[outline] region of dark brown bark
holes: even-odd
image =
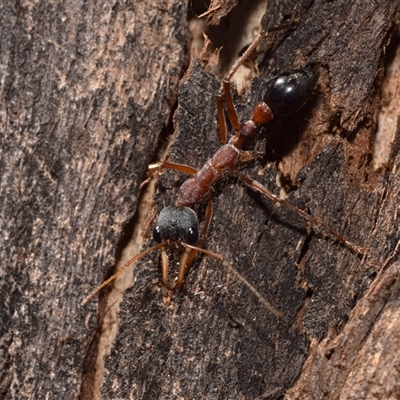
[[[292,29],[280,33],[260,61],[259,71],[248,94],[235,97],[241,119],[248,118],[261,93],[264,80],[278,72],[309,64],[321,73],[315,95],[297,115],[273,122],[266,130],[268,141],[260,137],[250,145],[266,152],[265,160],[283,159],[278,168],[293,178],[303,166],[297,178],[300,187],[287,200],[321,219],[355,243],[371,248],[367,258],[353,253],[281,206],[276,211],[270,202],[231,178],[216,186],[214,215],[205,247],[224,256],[285,316],[280,320],[263,308],[251,292],[217,261],[201,256],[189,272],[183,288],[167,303],[160,281],[160,260],[156,253],[135,265],[133,286],[124,294],[116,343],[105,361],[106,372],[101,390],[104,399],[206,398],[211,399],[344,398],[399,397],[397,363],[398,358],[397,287],[398,254],[394,251],[399,239],[397,218],[399,134],[386,167],[373,171],[372,151],[386,69],[397,44],[395,38],[396,2],[269,1],[263,27],[287,23],[298,4],[300,20]],[[157,146],[162,129],[167,125],[177,93],[177,84],[187,56],[186,10],[180,1],[140,3],[62,4],[63,9],[20,3],[4,10],[1,23],[2,72],[0,208],[3,238],[1,246],[3,298],[1,336],[2,365],[1,399],[93,397],[96,363],[104,317],[108,315],[107,291],[83,308],[80,303],[84,296],[102,280],[112,268],[123,229],[134,214],[139,196],[139,185]],[[220,86],[214,69],[205,59],[193,60],[179,87],[170,160],[199,168],[219,148],[215,96]],[[166,170],[159,179],[155,207],[157,211],[173,202],[185,176]],[[257,161],[242,171],[276,192],[276,163],[267,163],[263,169]]]
[[[84,294],[102,280],[105,273],[114,263],[116,248],[123,227],[134,214],[139,194],[139,185],[155,152],[160,134],[169,121],[178,83],[187,55],[186,7],[181,1],[155,2],[16,2],[7,1],[1,8],[1,171],[0,200],[2,237],[0,248],[3,304],[1,308],[1,380],[0,399],[80,398],[84,366],[90,376],[94,369],[90,357],[85,362],[96,327],[96,301],[84,308],[80,304]]]

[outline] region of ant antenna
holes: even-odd
[[[182,243],[183,246],[203,253],[207,255],[220,261],[232,274],[236,275],[239,279],[257,298],[260,302],[266,309],[277,317],[280,318],[284,315],[277,310],[268,302],[265,299],[247,279],[241,274],[229,263],[220,255],[211,251],[194,246],[184,243]]]
[[[90,299],[94,296],[102,289],[117,278],[121,273],[127,269],[127,268],[135,263],[146,255],[159,248],[166,245],[166,242],[162,242],[164,243],[159,243],[145,250],[125,263],[120,269],[109,278],[97,287],[83,300],[81,304],[83,305],[87,304]]]

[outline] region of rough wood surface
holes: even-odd
[[[105,273],[113,265],[122,229],[135,212],[139,193],[139,185],[155,152],[160,134],[169,121],[172,107],[176,100],[176,90],[187,56],[186,6],[180,1],[155,2],[36,2],[24,1],[15,3],[8,1],[3,3],[0,14],[1,66],[1,129],[1,148],[0,219],[2,236],[0,242],[2,307],[1,311],[1,380],[0,397],[6,399],[70,399],[81,397],[82,376],[89,380],[94,369],[88,351],[96,326],[96,302],[84,308],[80,304],[84,294],[102,280]]]
[[[385,69],[396,43],[392,40],[397,16],[396,2],[309,1],[269,1],[263,26],[275,26],[287,22],[298,4],[300,19],[293,29],[280,33],[261,59],[260,70],[248,94],[235,97],[241,117],[247,119],[267,77],[296,66],[311,65],[320,71],[319,84],[311,101],[296,116],[273,123],[266,131],[269,142],[261,138],[252,145],[266,153],[265,159],[279,160],[280,173],[296,177],[300,187],[290,195],[289,201],[319,217],[350,240],[372,249],[367,258],[354,254],[323,233],[314,231],[299,217],[282,207],[272,212],[272,203],[232,179],[217,185],[214,215],[205,247],[226,257],[285,316],[280,320],[266,311],[250,291],[214,260],[201,256],[192,268],[183,287],[168,304],[160,279],[160,261],[155,253],[135,266],[133,287],[126,291],[119,315],[119,331],[112,352],[106,359],[102,395],[104,399],[188,399],[369,398],[399,398],[397,296],[398,254],[394,251],[398,242],[399,134],[386,167],[372,171],[372,153]],[[176,89],[187,55],[186,8],[181,1],[127,3],[62,3],[62,9],[29,2],[3,8],[1,28],[1,167],[0,204],[2,236],[0,247],[3,305],[1,312],[1,399],[52,398],[94,398],[94,374],[103,318],[107,315],[107,291],[84,308],[81,299],[112,270],[123,229],[135,213],[141,181],[178,97],[170,159],[199,168],[218,147],[215,95],[220,87],[214,68],[205,59],[194,61]],[[167,170],[160,177],[155,205],[157,211],[173,202],[183,176]],[[276,163],[254,164],[243,170],[276,193]]]

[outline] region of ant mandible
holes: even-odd
[[[293,114],[305,104],[315,87],[318,79],[318,73],[310,69],[303,68],[280,74],[267,82],[262,101],[255,106],[250,120],[240,123],[232,98],[230,82],[233,75],[259,44],[269,34],[293,25],[289,24],[261,32],[242,56],[238,59],[225,79],[221,89],[217,96],[217,112],[220,137],[222,145],[213,156],[199,171],[189,166],[165,162],[156,166],[157,169],[164,168],[173,169],[191,175],[182,185],[174,205],[166,207],[161,211],[156,225],[153,231],[153,237],[157,244],[145,250],[130,260],[118,271],[89,294],[81,304],[86,304],[94,295],[111,282],[128,267],[156,249],[161,249],[162,271],[162,283],[171,291],[180,288],[187,272],[199,251],[220,261],[248,287],[268,310],[279,318],[283,315],[269,304],[250,282],[218,254],[202,248],[212,217],[212,188],[215,183],[229,176],[236,176],[250,187],[264,195],[277,204],[282,204],[314,225],[324,230],[355,252],[363,254],[368,250],[351,242],[328,226],[322,221],[308,214],[275,195],[258,182],[243,175],[237,168],[238,164],[254,160],[255,153],[243,150],[243,145],[260,131],[262,127],[274,118]],[[169,261],[167,249],[182,251],[179,261],[178,275],[171,285],[169,281]],[[206,201],[208,202],[206,210],[205,221],[200,235],[197,215],[191,207]],[[227,128],[223,108],[223,94],[225,98],[229,119],[234,130],[234,134],[227,144]]]

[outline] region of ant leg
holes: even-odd
[[[231,92],[230,79],[231,78],[225,78],[223,82],[223,86],[225,97],[228,113],[229,119],[235,131],[235,132],[239,131],[241,125],[234,105]]]
[[[197,170],[189,166],[183,164],[179,164],[167,162],[157,162],[159,163],[154,163],[149,165],[146,179],[141,183],[140,188],[141,188],[145,185],[151,180],[155,173],[156,173],[161,169],[170,169],[174,170],[191,175],[195,175],[197,172]]]
[[[247,184],[248,186],[264,195],[270,199],[275,203],[279,203],[301,216],[315,226],[317,226],[324,230],[329,234],[336,238],[339,242],[346,246],[351,250],[356,253],[360,254],[364,254],[368,253],[368,249],[357,245],[347,240],[347,239],[327,225],[321,220],[312,216],[301,210],[270,192],[267,188],[262,185],[255,180],[251,179],[236,171],[235,173],[237,177]]]
[[[194,175],[198,172],[195,168],[182,164],[166,162],[158,162],[160,163],[156,163],[149,165],[148,170],[149,171],[150,171],[151,176],[157,171],[161,169],[170,169],[185,173],[190,175]]]
[[[170,169],[185,173],[190,175],[194,175],[198,172],[197,171],[195,168],[182,164],[173,163],[167,162],[163,162],[160,168]]]
[[[227,77],[223,82],[223,86],[228,113],[228,117],[236,133],[240,130],[240,122],[232,98],[230,85],[230,81]],[[223,97],[221,91],[219,92],[216,98],[217,104],[217,113],[221,144],[223,145],[227,143],[227,129],[225,117],[223,110]]]
[[[216,97],[217,105],[217,114],[218,122],[220,137],[220,141],[221,145],[223,145],[227,143],[227,129],[226,122],[223,110],[223,99],[222,94],[218,94]]]

